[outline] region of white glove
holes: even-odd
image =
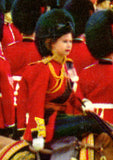
[[[44,138],[42,137],[37,137],[39,138],[34,138],[32,142],[32,144],[33,148],[37,151],[42,150],[44,147]]]
[[[83,105],[82,106],[83,111],[90,111],[94,112],[94,106],[92,102],[88,99],[85,98],[81,101],[85,104]]]

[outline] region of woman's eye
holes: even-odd
[[[62,41],[65,43],[67,43],[67,40]]]

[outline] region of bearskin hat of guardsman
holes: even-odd
[[[3,28],[4,20],[2,18],[2,13],[0,13],[0,42],[2,40],[3,34]]]
[[[3,29],[4,19],[5,5],[5,0],[1,0],[0,3],[0,42],[2,40],[3,34]]]
[[[87,21],[91,15],[94,11],[93,2],[92,4],[91,0],[67,0],[65,3],[63,8],[64,8],[68,11],[70,12],[74,19],[76,24],[75,31],[75,35],[76,37],[84,33],[85,31],[85,26]]]
[[[40,0],[15,0],[12,7],[12,18],[14,25],[18,28],[20,32],[26,35],[31,35],[34,31],[36,23],[38,19],[41,14],[41,11]]]
[[[12,11],[11,10],[12,5],[14,1],[15,0],[5,0],[5,13]]]
[[[86,25],[85,33],[86,35],[86,42],[89,49],[91,53],[95,58],[99,59],[107,56],[111,53],[113,52],[113,11],[111,10],[104,10],[96,12],[89,18],[89,19]]]
[[[41,15],[41,16],[38,21],[36,25],[36,33],[35,42],[42,57],[46,56],[51,55],[50,48],[49,50],[47,46],[46,48],[45,42],[47,39],[51,39],[52,41],[53,42],[57,40],[58,38],[67,33],[72,32],[74,35],[74,32],[75,24],[73,19],[70,13],[67,11],[63,9],[53,9],[49,11]]]
[[[5,11],[5,0],[0,0],[0,13],[4,13]]]

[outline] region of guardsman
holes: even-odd
[[[13,97],[14,99],[13,92],[13,82],[10,71],[10,66],[8,62],[2,54],[0,52],[0,134],[9,136],[9,130],[11,131],[14,126],[15,120],[15,114],[13,102]],[[3,23],[1,19],[0,24],[0,33],[1,31],[0,38],[0,42],[2,38],[2,33],[3,29],[1,24]]]
[[[23,37],[22,41],[20,41],[9,46],[4,50],[4,54],[7,59],[9,62],[11,67],[11,71],[12,75],[17,75],[21,76],[23,72],[25,67],[27,64],[37,60],[40,58],[39,54],[35,46],[34,42],[35,26],[38,19],[41,14],[41,7],[39,4],[40,0],[33,0],[35,1],[29,0],[16,0],[13,5],[12,10],[12,19],[14,24],[18,29],[23,36]]]
[[[89,49],[93,57],[97,59],[97,63],[89,66],[84,69],[79,76],[79,82],[83,95],[94,103],[94,107],[96,112],[100,117],[109,122],[113,124],[113,93],[112,95],[113,89],[113,84],[112,86],[113,80],[113,73],[112,75],[113,69],[113,58],[112,60],[113,54],[113,32],[112,28],[113,22],[113,11],[109,10],[102,10],[104,11],[99,11],[94,13],[90,18],[86,26],[86,32],[85,30],[86,38],[86,42]]]
[[[39,60],[41,57],[38,52],[35,45],[34,41],[35,27],[37,20],[42,13],[41,12],[40,0],[15,0],[15,1],[12,7],[12,17],[13,23],[18,29],[22,36],[23,37],[22,40],[15,43],[13,43],[6,47],[5,51],[4,49],[4,54],[7,59],[8,60],[11,67],[11,73],[13,77],[14,81],[14,88],[15,92],[13,93],[15,94],[14,101],[15,106],[16,104],[16,97],[18,93],[19,83],[19,82],[21,79],[21,77],[27,64],[31,63],[31,62]]]
[[[5,5],[4,14],[4,18],[3,33],[3,37],[1,42],[2,46],[2,50],[3,52],[5,48],[9,45],[11,45],[11,44],[16,42],[22,40],[22,36],[18,29],[15,27],[12,21],[11,10],[11,6],[12,8],[13,2],[15,0],[4,0],[4,7]]]
[[[89,65],[95,62],[95,58],[91,55],[86,45],[85,38],[85,26],[87,22],[87,21],[91,15],[94,11],[94,8],[92,2],[89,0],[67,0],[65,4],[64,3],[64,8],[68,11],[70,12],[73,17],[76,24],[75,31],[75,37],[73,43],[73,47],[71,53],[69,54],[69,58],[73,59],[74,65],[76,69],[78,74],[80,73],[82,69],[88,65]],[[82,6],[84,7],[81,7]]]

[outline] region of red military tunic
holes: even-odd
[[[11,68],[11,74],[14,75],[22,75],[23,71],[24,71],[25,67],[27,64],[32,62],[35,61],[39,60],[41,56],[39,54],[35,45],[34,40],[32,40],[28,38],[26,39],[22,39],[24,40],[13,44],[9,46],[4,50],[4,54],[8,61],[9,61]]]
[[[79,75],[79,74],[82,70],[83,68],[95,62],[95,60],[90,53],[86,45],[84,40],[80,39],[77,40],[76,38],[75,41],[74,41],[71,53],[69,54],[69,58],[73,59],[74,65],[77,71],[78,75]]]
[[[44,122],[43,122],[45,110],[48,103],[52,102],[59,97],[63,95],[66,90],[67,86],[67,79],[64,75],[64,73],[66,73],[65,67],[61,64],[53,60],[51,62],[43,63],[37,63],[34,65],[29,66],[26,70],[23,75],[22,81],[20,82],[20,86],[17,107],[17,119],[18,129],[25,129],[26,127],[26,118],[25,116],[28,111],[29,113],[29,120],[26,131],[24,137],[25,139],[30,140],[31,140],[30,134],[31,130],[38,130],[36,121],[43,124],[41,124],[41,125],[43,132],[44,130]],[[52,140],[51,139],[53,135],[54,125],[54,123],[55,119],[58,111],[54,111],[52,115],[50,116],[48,124],[46,126],[46,141]],[[71,99],[66,96],[66,101],[64,95],[63,99],[60,99],[60,103],[64,104],[64,102],[62,102],[62,100],[67,102],[67,98],[68,100]],[[76,94],[72,92],[71,90],[72,94]],[[79,78],[76,76],[75,76],[75,77]],[[77,87],[76,85],[75,88]]]
[[[84,69],[81,73],[79,77],[79,84],[81,88],[81,90],[84,96],[85,97],[92,101],[94,104],[95,102],[94,107],[95,109],[97,114],[99,115],[105,120],[113,124],[113,93],[112,95],[113,89],[113,65],[111,61],[106,59],[101,60],[96,64],[90,66]]]
[[[10,69],[9,64],[4,58],[0,56],[0,128],[3,128],[13,126],[15,122],[15,114],[13,102],[13,83],[10,73]]]
[[[15,90],[14,95],[15,95],[14,99],[14,103],[16,106],[16,99],[17,93],[19,86],[19,82],[27,64],[31,63],[31,62],[39,60],[41,56],[39,54],[35,45],[34,40],[30,39],[31,38],[27,39],[29,38],[25,39],[24,37],[23,41],[20,41],[13,44],[9,46],[8,45],[4,51],[4,54],[6,58],[9,62],[11,69],[11,73],[13,77],[14,83],[14,92]]]
[[[1,42],[2,46],[2,50],[4,51],[4,50],[7,46],[11,44],[22,40],[22,36],[18,29],[15,27],[13,23],[9,23],[5,22],[3,28],[3,37]]]

